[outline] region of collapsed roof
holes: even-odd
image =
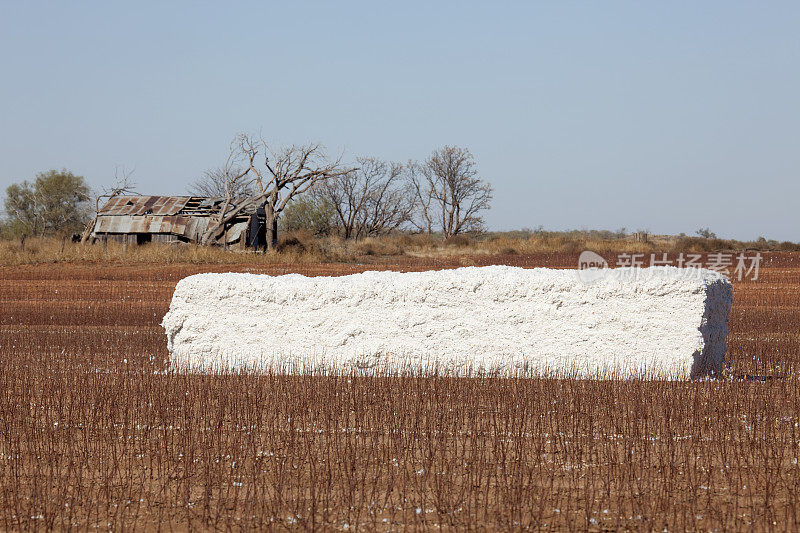
[[[226,199],[222,197],[172,196],[153,196],[127,195],[112,197],[99,209],[92,236],[96,237],[100,234],[168,234],[176,236],[180,240],[195,242],[200,241],[212,222],[211,217],[218,213]],[[248,220],[254,209],[243,210],[227,227],[225,242],[231,243],[239,240],[247,226]]]

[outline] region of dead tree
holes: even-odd
[[[410,221],[414,207],[414,199],[407,181],[405,178],[403,166],[396,163],[389,163],[384,178],[378,182],[370,195],[368,196],[361,225],[363,234],[367,236],[373,236],[385,234],[399,229]]]
[[[229,154],[223,166],[212,171],[206,171],[204,177],[193,185],[195,192],[204,192],[203,196],[221,197],[224,199],[218,211],[211,215],[209,226],[199,241],[203,244],[209,244],[213,241],[225,235],[226,225],[242,211],[252,205],[253,186],[253,180],[249,178],[250,168],[240,164],[242,156],[240,149],[240,143],[235,140],[230,145]]]
[[[373,158],[358,158],[358,167],[349,172],[324,182],[320,188],[320,195],[334,207],[344,238],[357,238],[384,234],[397,229],[409,220],[413,207],[412,198],[404,182],[403,165],[396,163],[389,163]]]
[[[421,232],[431,234],[433,230],[433,222],[431,210],[432,199],[432,195],[425,179],[422,173],[422,165],[415,161],[410,160],[406,167],[409,178],[411,192],[414,198],[414,202],[413,213],[410,221],[415,228]]]
[[[203,238],[203,242],[208,243],[224,231],[224,226],[244,210],[264,207],[268,249],[274,249],[277,244],[277,218],[292,198],[306,191],[317,183],[346,174],[352,170],[341,165],[341,158],[332,161],[327,159],[323,149],[319,144],[293,145],[281,148],[271,148],[263,139],[241,134],[233,141],[229,163],[238,162],[243,171],[231,175],[228,181],[226,200]],[[252,188],[252,194],[236,202],[232,194],[237,184]]]
[[[239,168],[231,167],[230,156],[229,161],[222,167],[206,170],[201,178],[190,185],[188,192],[194,196],[209,197],[225,197],[230,193],[234,199],[245,198],[252,195],[253,191],[251,185],[235,177],[241,173],[243,169]]]
[[[135,169],[128,171],[124,168],[115,168],[114,183],[110,188],[103,189],[102,193],[95,196],[95,213],[92,219],[86,226],[81,237],[81,244],[85,243],[89,238],[96,224],[99,212],[99,205],[101,200],[105,199],[109,200],[118,196],[129,194],[137,194],[134,190],[136,184],[130,179]]]
[[[483,181],[478,175],[473,157],[469,150],[456,147],[446,146],[433,152],[429,158],[421,164],[415,165],[410,175],[414,192],[417,198],[417,208],[418,219],[415,225],[419,228],[430,232],[434,225],[439,226],[445,238],[468,231],[480,230],[483,226],[483,220],[479,213],[490,208],[493,191],[491,185]]]

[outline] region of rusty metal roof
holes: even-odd
[[[211,221],[210,217],[218,212],[225,199],[190,196],[149,196],[132,195],[113,197],[98,211],[93,234],[136,234],[140,233],[169,234],[184,237],[191,241],[198,241],[208,228]],[[247,226],[249,215],[256,209],[252,206],[239,213],[227,227],[225,241],[232,242],[239,238]]]
[[[98,233],[123,234],[149,233],[162,234],[170,234],[184,237],[191,241],[199,241],[208,228],[210,221],[209,217],[183,216],[159,216],[101,215],[97,219],[93,233],[96,237]],[[235,242],[246,229],[248,224],[247,220],[237,219],[225,232],[227,242]]]
[[[162,216],[175,215],[179,213],[193,197],[187,196],[119,196],[112,198],[97,212],[102,215],[147,215]]]
[[[204,230],[209,221],[208,217],[202,217],[145,215],[141,216],[121,215],[106,216],[101,214],[97,220],[94,231],[99,233],[171,233],[193,237],[195,232]],[[204,227],[198,229],[198,224]]]

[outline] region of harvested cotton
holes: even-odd
[[[684,379],[718,373],[722,368],[732,294],[731,284],[724,276],[708,270],[661,267],[642,269],[609,269],[589,284],[575,270],[527,269],[503,265],[410,273],[373,272],[337,277],[273,276],[238,273],[192,275],[179,282],[162,325],[166,329],[171,367],[182,372],[248,372],[357,371],[450,375],[541,375],[584,378]]]

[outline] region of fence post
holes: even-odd
[[[25,250],[25,243],[27,236],[26,234],[22,234],[21,239],[21,251],[24,252]]]
[[[65,249],[65,245],[67,240],[67,236],[63,236],[61,246],[61,254],[63,254]]]

